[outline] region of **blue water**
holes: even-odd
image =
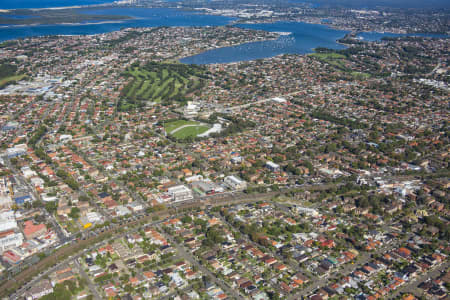
[[[60,7],[69,6],[90,5],[98,4],[111,3],[115,0],[0,0],[0,9],[10,9],[33,8],[39,8]]]
[[[282,54],[303,54],[313,52],[313,48],[322,47],[337,49],[342,49],[346,47],[335,42],[336,40],[343,37],[348,31],[335,30],[323,25],[303,23],[299,22],[278,22],[270,24],[252,24],[238,25],[242,28],[264,30],[274,32],[292,32],[287,36],[282,36],[276,40],[249,43],[236,46],[210,50],[197,55],[185,58],[180,61],[183,63],[205,64],[218,63],[226,63],[266,58]]]
[[[23,15],[4,15],[0,14],[1,18],[2,17],[13,19],[26,19],[35,18],[35,16]]]
[[[301,54],[312,53],[314,48],[323,47],[333,49],[343,49],[346,47],[335,42],[344,36],[348,31],[335,30],[324,25],[312,24],[297,22],[278,22],[271,24],[253,24],[239,25],[239,27],[253,29],[264,30],[274,32],[291,32],[292,34],[288,36],[282,36],[276,40],[270,41],[256,42],[210,50],[193,56],[184,58],[179,61],[183,63],[196,64],[231,63],[231,62],[246,61],[271,57],[283,54]],[[367,41],[375,41],[385,37],[415,36],[445,38],[449,38],[449,35],[439,34],[401,34],[370,32],[364,32],[357,35]]]
[[[170,26],[223,26],[228,24],[236,18],[234,18],[201,14],[196,12],[184,11],[175,9],[163,8],[110,8],[108,9],[82,10],[82,12],[86,14],[109,15],[123,15],[135,18],[131,20],[126,20],[120,24],[120,27],[147,27]]]
[[[79,22],[82,24],[70,24],[23,26],[0,26],[0,41],[8,40],[32,36],[55,35],[89,35],[120,30],[121,28],[132,27],[146,27],[169,26],[221,26],[229,24],[234,19],[228,17],[205,15],[173,9],[129,8],[114,8],[110,9],[82,10],[86,14],[100,14],[125,15],[133,17],[134,19],[105,23],[101,22]]]
[[[85,21],[78,24],[62,25],[8,26],[0,25],[0,41],[32,36],[55,35],[89,35],[114,31],[129,27],[185,26],[221,26],[229,24],[235,19],[229,17],[205,15],[197,13],[165,8],[158,9],[144,8],[108,8],[110,9],[81,10],[84,14],[113,15],[124,15],[133,17],[133,19],[118,21],[106,21],[94,23]],[[274,32],[291,32],[289,36],[282,36],[276,40],[250,43],[232,47],[228,47],[207,51],[201,54],[180,60],[185,63],[207,64],[212,63],[222,63],[242,61],[271,57],[282,54],[303,54],[313,52],[313,48],[322,47],[340,49],[345,47],[335,42],[345,35],[348,31],[335,30],[323,25],[311,24],[296,22],[279,22],[268,24],[253,24],[237,25],[242,28],[264,30]],[[369,32],[358,35],[369,41],[378,40],[385,36],[403,36],[386,33]],[[420,36],[449,37],[444,35],[422,34]],[[73,4],[73,0],[57,0],[54,2],[63,1]],[[105,1],[101,0],[81,0],[86,2]],[[51,2],[50,0],[43,0],[43,4]],[[0,0],[1,4],[6,0]]]

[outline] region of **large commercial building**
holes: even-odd
[[[9,122],[2,127],[2,131],[6,131],[17,130],[15,129],[19,128],[19,123],[15,121],[11,121]]]
[[[10,148],[7,149],[5,153],[8,158],[12,158],[17,157],[23,155],[27,153],[27,148],[26,144],[21,144],[19,145],[15,145],[14,147]]]
[[[19,247],[23,242],[23,236],[21,233],[17,233],[11,230],[12,231],[1,232],[0,235],[0,253],[7,250],[15,247]]]
[[[188,104],[185,107],[183,113],[185,118],[191,119],[197,117],[199,108],[198,107],[197,103],[196,103],[189,101],[188,100]]]
[[[270,161],[267,161],[265,165],[268,169],[274,172],[279,172],[280,170],[280,166],[277,164]]]
[[[177,185],[179,186],[170,187],[168,190],[168,194],[172,196],[174,202],[185,201],[193,199],[193,195],[191,190],[187,187],[183,185]]]
[[[224,178],[224,183],[230,188],[236,190],[243,190],[247,188],[247,184],[246,181],[243,180],[232,175]]]
[[[46,233],[47,232],[47,228],[45,224],[33,224],[33,221],[29,220],[25,222],[24,223],[23,228],[23,232],[24,234],[27,239],[31,239],[37,237]]]
[[[5,211],[0,213],[0,233],[3,232],[12,230],[16,230],[18,227],[17,223],[15,218],[14,211]]]
[[[9,249],[20,246],[23,242],[23,237],[22,233],[18,232],[18,226],[13,211],[8,211],[0,213],[0,253]]]

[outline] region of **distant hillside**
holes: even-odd
[[[325,6],[338,6],[356,8],[373,8],[377,6],[381,6],[397,8],[423,8],[427,9],[446,8],[450,9],[450,1],[446,0],[430,0],[426,1],[420,0],[313,0],[309,1],[304,1]]]
[[[281,6],[288,6],[293,4],[291,3],[300,4],[311,4],[314,6],[342,7],[359,9],[368,8],[373,8],[380,6],[395,8],[410,8],[433,9],[440,9],[445,8],[450,9],[450,1],[446,0],[430,0],[426,1],[422,0],[279,0],[275,1],[271,0],[216,0],[214,1],[209,1],[208,5],[219,7],[223,5],[231,7],[234,5],[253,4],[265,4]],[[185,4],[196,3],[195,1],[189,0],[187,1],[181,1]]]

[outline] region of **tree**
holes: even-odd
[[[80,217],[79,215],[80,211],[79,208],[75,207],[72,207],[71,210],[71,212],[67,215],[73,219],[75,219],[75,220],[79,218]]]
[[[39,208],[44,206],[44,204],[40,201],[36,201],[32,202],[32,207],[35,208]]]
[[[193,222],[192,221],[192,218],[190,216],[186,215],[182,217],[181,220],[184,224],[189,223]]]
[[[79,198],[80,201],[85,202],[89,201],[89,197],[85,195],[80,195]]]
[[[45,209],[51,214],[54,214],[52,213],[56,212],[57,208],[57,203],[55,202],[47,202],[45,205]]]
[[[222,243],[224,240],[223,236],[223,232],[219,231],[217,227],[218,226],[209,227],[206,233],[206,237],[203,241],[203,244],[206,246],[212,247],[213,246]]]

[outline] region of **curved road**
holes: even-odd
[[[172,134],[172,135],[177,132],[185,128],[191,127],[202,126],[207,126],[207,125],[203,123],[198,123],[200,124],[189,124],[183,125],[171,131],[170,134]]]

